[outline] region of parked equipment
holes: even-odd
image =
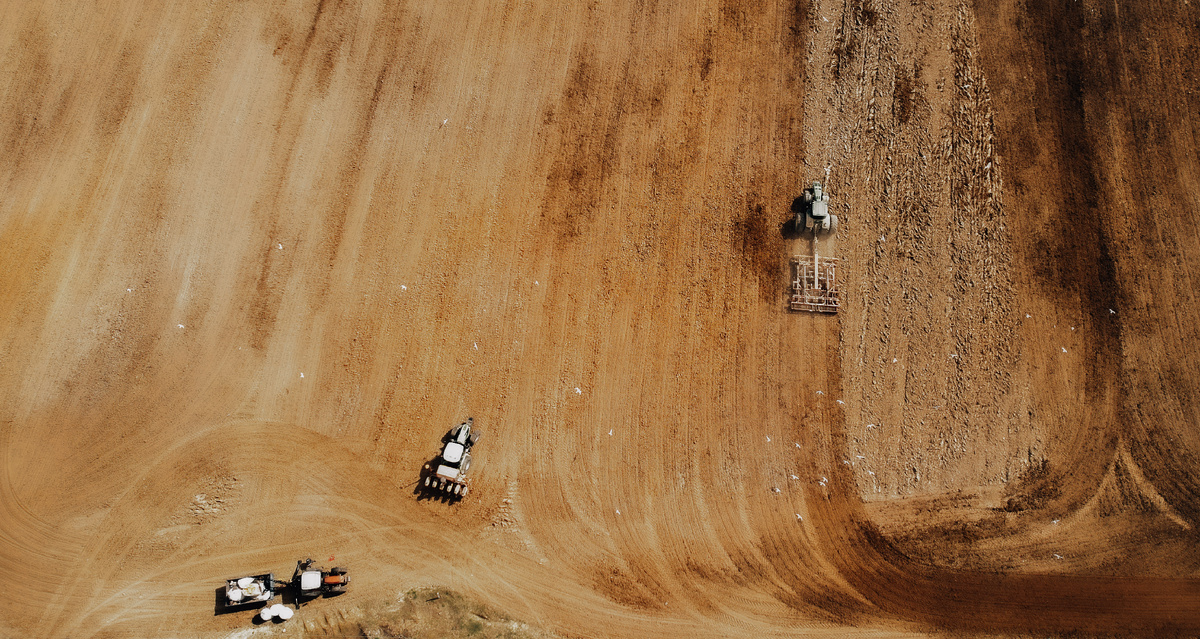
[[[444,445],[441,454],[437,460],[425,466],[426,473],[424,484],[427,488],[445,492],[456,497],[465,497],[469,490],[468,481],[466,475],[470,467],[471,459],[470,451],[482,434],[473,429],[473,418],[469,419],[450,430],[444,438]]]

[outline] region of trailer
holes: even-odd
[[[276,583],[272,572],[264,574],[248,576],[230,579],[226,580],[225,595],[225,608],[248,608],[265,605],[271,601],[276,593]]]

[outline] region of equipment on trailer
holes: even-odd
[[[314,567],[314,560],[310,558],[298,562],[291,584],[297,603],[322,596],[328,597],[344,593],[350,581],[347,571],[339,567],[334,567],[327,571],[320,567]]]
[[[473,417],[468,420],[451,429],[444,439],[444,446],[439,458],[432,463],[425,466],[426,474],[424,481],[425,487],[445,492],[458,497],[465,497],[469,489],[467,475],[471,462],[470,451],[482,435],[473,428]]]
[[[792,260],[793,279],[789,310],[829,313],[837,313],[840,303],[840,284],[836,277],[837,269],[837,258],[819,256],[818,246],[820,237],[836,234],[838,224],[837,216],[829,213],[829,195],[824,192],[820,182],[814,182],[811,188],[805,190],[802,200],[803,204],[796,214],[796,226],[803,232],[811,233],[813,248],[812,256],[795,256]]]
[[[226,580],[225,597],[225,608],[233,608],[262,606],[271,601],[275,594],[275,585],[273,573],[258,575],[248,576]]]

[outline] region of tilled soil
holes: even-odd
[[[351,570],[350,593],[303,607],[290,627],[334,632],[356,619],[350,611],[419,587],[449,587],[536,628],[575,637],[696,637],[958,633],[1200,634],[1200,463],[1197,287],[1189,275],[1200,257],[1200,164],[1197,153],[1200,10],[1188,1],[935,3],[882,0],[693,3],[353,2],[320,0],[267,3],[8,3],[0,13],[0,571],[16,584],[0,602],[0,636],[221,636],[251,627],[249,613],[213,614],[224,578],[270,570],[286,578],[295,559],[311,556]],[[841,230],[820,252],[839,257],[844,304],[837,316],[787,313],[788,258],[813,251],[788,225],[791,202],[811,180],[825,181]],[[446,430],[469,415],[485,436],[474,452],[471,495],[456,503],[419,491],[418,479]]]

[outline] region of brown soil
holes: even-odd
[[[286,577],[295,558],[332,556],[355,577],[350,593],[300,610],[309,631],[341,629],[345,611],[421,586],[448,587],[547,632],[586,637],[753,637],[805,634],[991,633],[1200,634],[1200,369],[1200,305],[1191,272],[1200,262],[1200,2],[1002,0],[965,4],[888,0],[785,2],[351,2],[298,0],[272,3],[6,3],[0,14],[0,572],[16,584],[0,602],[0,636],[220,636],[250,627],[249,613],[214,615],[215,588],[227,577],[270,570]],[[812,249],[785,231],[791,201],[812,179],[826,180],[842,228],[827,250],[841,259],[845,302],[837,317],[785,312],[789,257]],[[445,430],[470,414],[485,436],[476,451],[472,495],[458,504],[421,496],[414,484]]]

